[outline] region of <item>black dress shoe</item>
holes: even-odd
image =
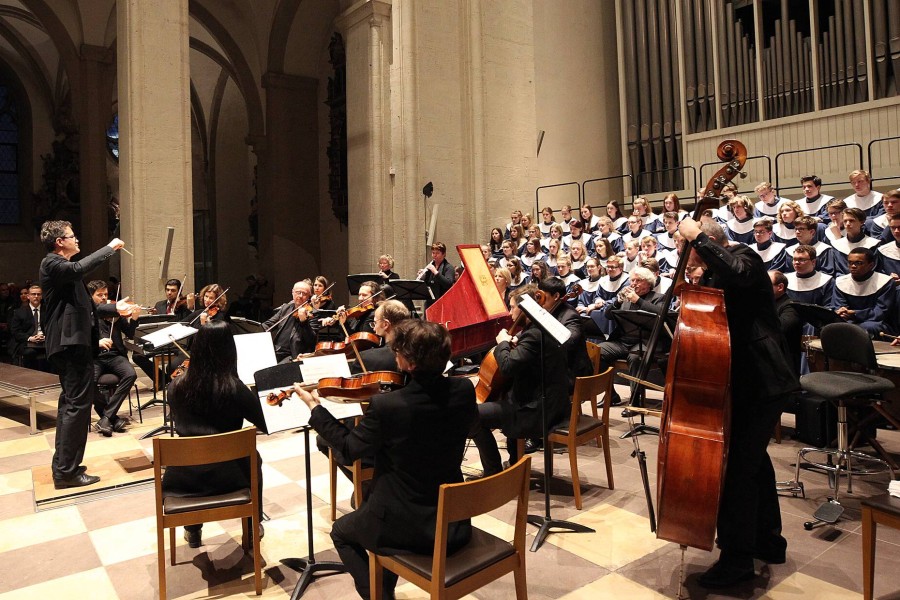
[[[112,437],[112,427],[109,421],[105,416],[98,421],[96,425],[97,430],[106,437]]]
[[[112,431],[118,433],[122,433],[126,431],[126,421],[123,419],[119,419],[111,425]]]
[[[190,530],[184,529],[184,538],[190,548],[199,548],[202,544],[202,530]]]
[[[786,548],[787,544],[783,537],[779,536],[775,536],[772,543],[758,545],[754,553],[753,557],[769,564],[784,564],[786,561]]]
[[[539,451],[543,448],[542,440],[527,439],[524,445],[524,454],[530,454]]]
[[[703,587],[709,589],[718,589],[729,588],[742,582],[755,578],[755,572],[753,566],[752,559],[731,560],[725,559],[720,559],[709,569],[697,578],[697,583]]]
[[[83,472],[81,472],[70,478],[66,479],[60,479],[54,478],[54,485],[55,489],[61,489],[91,485],[100,481],[100,477],[89,475]]]

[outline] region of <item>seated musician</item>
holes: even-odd
[[[95,383],[101,375],[108,373],[119,377],[119,383],[106,400],[102,394],[94,393],[94,408],[100,418],[96,426],[98,431],[108,438],[115,432],[124,432],[126,427],[125,421],[116,415],[137,378],[136,371],[128,359],[128,352],[122,340],[123,333],[128,337],[132,337],[137,324],[137,317],[141,308],[136,306],[133,316],[123,317],[115,310],[115,304],[108,304],[108,290],[106,282],[98,279],[88,283],[87,287],[97,311],[99,335],[99,348],[93,362],[94,378]]]
[[[796,376],[800,376],[802,349],[801,339],[803,326],[803,322],[787,292],[788,279],[781,271],[769,271],[768,273],[771,281],[775,300],[776,311],[781,325],[781,329],[784,336]]]
[[[315,277],[312,284],[312,295],[310,298],[310,304],[315,311],[324,310],[334,310],[335,304],[330,295],[326,293],[330,283],[326,277],[320,275]]]
[[[393,271],[394,265],[394,258],[389,254],[384,254],[379,257],[378,261],[379,273],[383,280],[388,281],[386,280],[400,279],[400,275]]]
[[[156,303],[154,310],[156,314],[163,315],[175,315],[176,320],[181,320],[190,313],[190,309],[187,307],[186,298],[184,297],[179,298],[179,293],[182,288],[182,284],[180,280],[176,279],[169,279],[165,284],[165,292],[166,298]]]
[[[209,284],[201,289],[198,295],[201,299],[202,306],[198,308],[185,317],[181,321],[195,328],[199,328],[210,322],[222,321],[230,324],[231,320],[227,313],[228,303],[224,288],[217,284]],[[170,376],[175,373],[187,357],[184,353],[179,351],[172,358],[167,367],[167,374]],[[189,350],[193,340],[189,338],[181,345]],[[193,295],[188,295],[188,308],[192,306]]]
[[[425,305],[426,309],[432,305],[438,299],[451,288],[456,279],[454,268],[446,259],[446,247],[444,243],[440,242],[436,242],[431,245],[432,260],[428,265],[418,272],[417,279],[424,281],[431,291],[433,298],[426,300]]]
[[[336,550],[353,578],[358,594],[365,599],[370,598],[368,550],[389,554],[407,551],[429,555],[433,549],[439,485],[461,482],[460,458],[463,454],[468,432],[477,416],[474,389],[468,380],[441,376],[451,352],[450,334],[440,324],[409,319],[397,325],[390,343],[399,367],[412,376],[412,381],[403,388],[373,397],[367,412],[356,427],[350,430],[319,405],[318,396],[295,384],[295,391],[311,409],[310,424],[327,442],[350,460],[374,456],[375,467],[372,491],[364,504],[357,510],[340,518],[334,523],[331,535]],[[448,534],[448,552],[452,553],[466,544],[471,536],[470,521],[452,522]],[[383,588],[386,599],[394,597],[397,575],[384,571]]]
[[[322,320],[322,325],[326,327],[332,326],[338,322],[342,324],[348,336],[360,332],[372,333],[372,322],[374,318],[375,302],[382,300],[383,293],[381,284],[374,281],[366,281],[361,284],[357,296],[359,301],[357,306],[348,310],[345,306],[340,306],[335,316]]]
[[[787,284],[786,294],[794,301],[822,306],[828,308],[832,307],[834,287],[834,278],[830,275],[817,269],[817,247],[801,243],[792,247],[793,251],[792,263],[793,271],[786,274]]]
[[[191,365],[182,376],[174,380],[168,389],[168,399],[177,434],[182,437],[223,433],[241,429],[245,419],[265,433],[266,428],[259,399],[237,376],[237,354],[233,335],[228,324],[220,320],[213,320],[207,325],[199,329],[192,344]],[[185,467],[168,467],[163,475],[162,486],[165,495],[188,497],[218,495],[250,487],[249,461],[237,461]],[[185,526],[185,539],[191,548],[200,547],[202,524]],[[259,492],[261,513],[263,488],[261,458],[259,468]],[[264,534],[260,524],[260,537]]]
[[[566,350],[548,334],[524,317],[526,324],[524,329],[513,338],[505,328],[498,334],[496,340],[498,344],[493,351],[498,371],[511,385],[496,402],[487,402],[478,405],[479,420],[473,427],[471,436],[479,452],[485,476],[496,474],[503,468],[497,443],[491,429],[500,428],[507,437],[510,465],[518,460],[515,438],[544,438],[541,398],[546,398],[545,411],[548,425],[552,426],[566,417],[569,410],[568,386],[566,364]],[[533,296],[537,288],[529,284],[518,289],[510,296],[512,318],[519,318],[519,300],[524,295]]]
[[[653,291],[656,280],[656,276],[648,269],[644,267],[635,267],[630,274],[630,283],[620,291],[612,302],[611,308],[627,311],[640,310],[660,315],[665,313],[664,296]],[[642,360],[643,343],[646,339],[632,333],[626,333],[620,326],[616,326],[608,340],[600,343],[602,363],[606,366],[614,365],[618,359],[627,359],[629,366],[629,373],[635,376]],[[614,389],[611,402],[614,406],[619,400]]]
[[[21,358],[23,367],[50,372],[50,366],[45,356],[44,348],[36,346],[44,344],[45,336],[40,325],[42,302],[42,288],[38,285],[31,285],[27,290],[27,302],[13,311],[9,320],[10,342],[10,353],[13,359]]]
[[[875,338],[881,332],[892,334],[897,331],[896,323],[897,315],[895,285],[892,277],[875,271],[876,259],[874,251],[869,248],[859,247],[851,250],[847,258],[847,263],[851,273],[837,277],[834,288],[833,305],[838,316],[848,322],[859,325]]]
[[[294,283],[292,290],[292,300],[281,305],[270,318],[263,323],[264,330],[271,331],[276,358],[280,362],[289,362],[293,357],[313,351],[315,347],[316,337],[311,325],[313,309],[309,301],[312,294],[312,283],[308,280],[304,280]]]
[[[569,380],[569,392],[574,392],[575,378],[593,375],[593,366],[587,352],[584,334],[582,330],[582,320],[577,311],[567,304],[564,300],[566,293],[566,286],[559,278],[549,277],[537,282],[538,289],[543,292],[541,305],[571,332],[571,336],[564,345],[567,355],[566,363]]]

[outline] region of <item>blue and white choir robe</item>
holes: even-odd
[[[629,277],[624,273],[612,280],[608,275],[600,278],[595,282],[585,279],[580,282],[583,291],[578,300],[578,306],[585,307],[593,303],[599,298],[605,301],[604,306],[591,312],[588,316],[596,323],[600,331],[609,335],[615,327],[615,322],[607,315],[607,311],[612,305],[619,291],[630,283]]]
[[[750,244],[749,247],[755,251],[762,259],[767,270],[770,271],[776,270],[783,271],[785,262],[785,244],[778,242],[770,241],[765,243],[761,249],[758,244]]]
[[[755,219],[751,217],[741,221],[735,218],[729,219],[724,225],[726,235],[729,240],[749,245],[754,243],[754,231],[753,226]]]
[[[785,275],[788,281],[786,293],[793,301],[822,306],[826,308],[833,308],[833,301],[835,280],[831,275],[818,271],[814,271],[806,276],[801,276],[794,272]]]
[[[884,244],[877,248],[876,253],[878,260],[877,270],[890,276],[892,273],[900,275],[900,245],[895,240],[890,243]]]
[[[773,226],[773,235],[772,239],[773,241],[782,243],[789,247],[798,243],[794,229],[793,224],[789,224],[775,223]]]
[[[835,275],[834,255],[836,251],[828,244],[820,241],[813,246],[816,251],[816,270],[831,275]],[[793,253],[796,249],[797,245],[785,247],[785,252],[784,267],[783,271],[785,274],[794,271],[793,264]]]
[[[884,207],[882,202],[883,194],[874,190],[870,190],[870,192],[865,196],[860,197],[854,193],[844,199],[844,201],[848,208],[858,208],[866,213],[866,217],[876,217],[884,212]]]
[[[875,238],[863,235],[862,238],[854,242],[845,236],[832,241],[831,245],[835,252],[833,256],[835,275],[841,275],[849,273],[848,262],[848,255],[854,249],[860,247],[869,248],[874,250],[881,243]]]
[[[781,203],[790,200],[788,199],[776,196],[775,199],[775,204],[770,205],[761,200],[757,201],[754,206],[753,217],[755,218],[768,217],[777,220],[778,209]]]
[[[875,337],[882,331],[893,335],[896,331],[896,311],[897,297],[896,288],[893,277],[873,270],[863,281],[855,281],[851,275],[842,275],[836,279],[833,298],[833,309],[845,307],[856,312],[848,321],[858,325]]]
[[[827,205],[835,197],[825,194],[821,194],[816,198],[809,201],[805,196],[795,201],[803,209],[804,214],[818,218],[825,223],[831,223],[826,209]]]

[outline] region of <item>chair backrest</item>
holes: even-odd
[[[858,364],[868,370],[877,369],[877,361],[873,344],[867,331],[857,325],[849,323],[832,323],[823,328],[820,335],[823,351],[828,361],[838,361]]]
[[[614,368],[609,366],[604,372],[592,376],[576,378],[575,387],[572,398],[572,410],[570,416],[569,431],[576,431],[579,417],[582,413],[582,403],[588,401],[594,408],[594,416],[596,416],[596,404],[598,395],[605,392],[602,418],[606,423],[612,392]]]
[[[489,512],[516,498],[524,499],[527,508],[531,456],[525,456],[509,468],[497,474],[473,481],[461,483],[441,485],[439,492],[438,513],[438,527],[443,520],[445,524],[466,519]]]
[[[601,356],[601,350],[599,345],[589,341],[585,341],[587,352],[592,364],[594,376],[600,372]]]
[[[153,439],[154,459],[154,466],[155,470],[165,466],[177,466],[200,465],[227,461],[245,457],[255,457],[256,443],[256,427],[251,427],[240,430],[207,436],[179,437],[157,437]]]

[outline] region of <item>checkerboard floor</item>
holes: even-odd
[[[0,600],[44,598],[143,599],[158,596],[153,488],[147,486],[38,513],[34,507],[31,466],[49,464],[53,447],[55,406],[42,405],[41,434],[29,436],[26,408],[7,397],[0,404]],[[579,448],[579,470],[582,475],[584,510],[575,510],[567,457],[555,456],[551,501],[551,516],[587,525],[597,530],[591,534],[553,533],[538,551],[527,555],[528,592],[531,599],[670,598],[676,597],[682,552],[676,545],[658,540],[649,530],[646,504],[632,442],[618,438],[629,426],[614,407],[611,420],[611,450],[614,466],[615,490],[608,490],[602,452],[592,445]],[[886,490],[888,475],[854,480],[854,494],[843,497],[845,520],[807,532],[802,525],[830,492],[825,474],[803,471],[807,498],[781,497],[781,506],[789,556],[786,565],[757,565],[758,577],[720,597],[696,585],[696,576],[714,562],[716,554],[690,549],[684,555],[687,597],[705,598],[846,599],[862,595],[859,499]],[[264,463],[266,534],[261,546],[264,562],[264,598],[289,598],[300,575],[281,563],[282,558],[307,556],[303,434],[287,432],[258,438]],[[202,548],[190,549],[178,533],[177,565],[167,567],[169,598],[253,598],[252,559],[241,552],[239,521],[205,524]],[[312,447],[314,546],[318,560],[338,560],[330,541],[327,459]],[[151,455],[151,441],[137,438],[160,423],[161,411],[156,407],[144,411],[144,424],[135,423],[127,433],[106,438],[90,433],[85,462],[90,470],[93,457],[141,449]],[[875,597],[899,597],[900,532],[883,527],[878,532]],[[307,590],[305,598],[343,598],[356,596],[348,574],[318,578]],[[799,443],[790,439],[769,446],[779,480],[791,480]],[[476,520],[476,526],[511,539],[512,505]],[[514,598],[511,574],[472,595],[484,599]],[[656,437],[644,434],[639,441],[649,458],[650,480],[655,483]],[[880,430],[879,439],[894,455],[900,454],[900,433]],[[349,511],[350,483],[339,477],[339,513]],[[426,594],[401,580],[397,598],[423,598]],[[531,514],[544,513],[544,495],[533,490],[530,498]],[[467,450],[464,471],[480,468],[476,449]],[[534,454],[534,470],[543,474],[543,456]],[[794,416],[784,415],[785,433],[790,434]],[[536,529],[529,526],[529,546]]]

